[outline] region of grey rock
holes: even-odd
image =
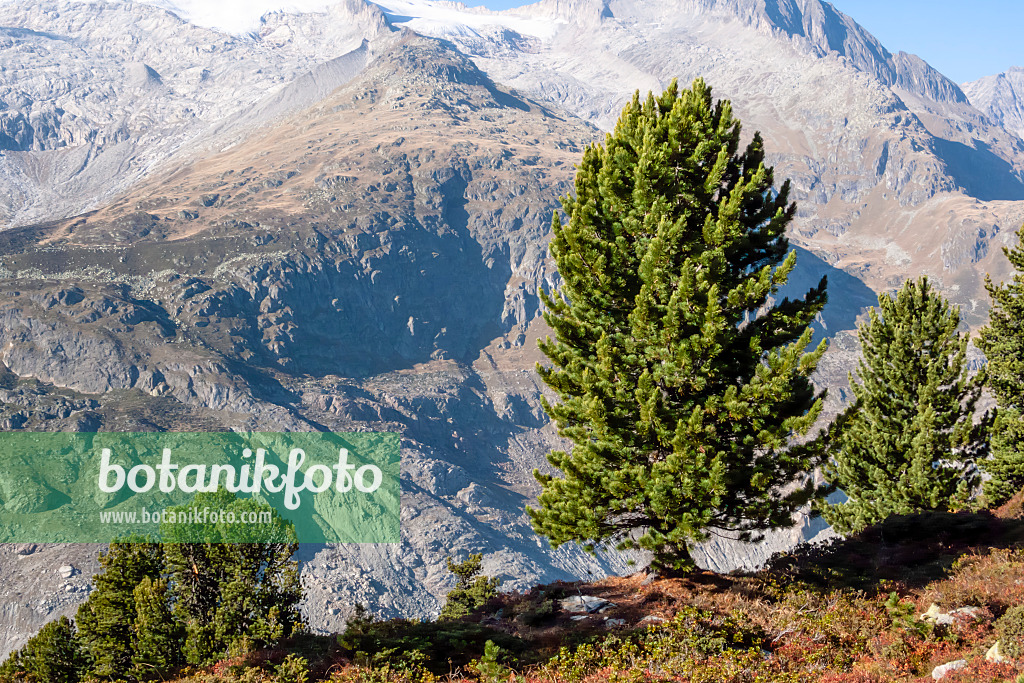
[[[967,660],[961,659],[934,667],[931,673],[933,680],[940,680],[947,674],[953,671],[964,669],[967,667]]]
[[[996,641],[986,652],[985,657],[985,661],[996,663],[1003,663],[1009,661],[1007,657],[1003,655],[1000,649],[1000,641]]]
[[[971,104],[989,116],[991,120],[1024,140],[1024,68],[1016,65],[1003,73],[986,77],[961,85],[970,100]]]
[[[615,605],[609,601],[593,596],[571,596],[571,597],[560,600],[559,605],[562,610],[575,613],[596,613],[607,607],[614,607]]]

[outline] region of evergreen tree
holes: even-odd
[[[181,626],[172,615],[166,579],[152,579],[147,575],[133,590],[136,617],[133,626],[132,655],[132,677],[141,680],[161,677],[161,673],[169,671],[182,662],[181,649],[183,638]]]
[[[291,635],[302,627],[298,606],[301,594],[297,563],[291,558],[298,546],[293,527],[274,512],[272,524],[228,524],[221,521],[206,524],[168,525],[162,529],[175,616],[185,627],[184,656],[190,664],[203,665],[227,653],[246,647],[261,647]],[[227,491],[197,494],[187,508],[210,509],[233,514],[237,518],[271,509],[252,499],[238,499]]]
[[[987,357],[988,386],[996,398],[998,408],[991,436],[991,458],[980,462],[981,467],[992,477],[984,483],[985,498],[991,506],[1001,504],[1024,487],[1024,333],[1020,332],[1024,324],[1024,249],[1019,242],[1024,236],[1024,227],[1017,231],[1018,245],[1012,249],[1004,248],[1004,252],[1015,269],[1012,282],[996,285],[987,277],[986,284],[992,303],[989,324],[981,330],[978,345]]]
[[[134,538],[111,543],[107,552],[100,555],[101,572],[94,577],[94,589],[87,600],[79,607],[76,618],[80,638],[91,659],[91,673],[98,678],[121,679],[132,669],[134,654],[134,627],[137,620],[135,589],[145,579],[158,579],[163,569],[163,552],[160,545]]]
[[[824,516],[838,531],[855,531],[893,515],[925,510],[947,510],[964,506],[979,482],[975,463],[985,454],[987,420],[974,424],[975,407],[981,391],[981,377],[969,378],[966,365],[967,335],[958,334],[959,312],[932,288],[927,278],[906,282],[895,297],[879,295],[880,314],[872,308],[868,322],[858,329],[863,357],[858,367],[859,383],[849,378],[856,401],[836,424],[828,451],[832,459],[825,468],[826,478],[850,497],[846,503],[822,507]]]
[[[438,616],[438,620],[453,620],[468,615],[498,594],[499,578],[480,575],[482,568],[482,553],[471,554],[467,560],[458,564],[454,563],[451,558],[447,558],[447,568],[456,578],[456,586],[448,593],[446,603]]]
[[[81,678],[86,668],[87,660],[76,633],[73,622],[64,616],[47,624],[19,650],[12,654],[0,668],[0,681],[37,681],[49,683],[77,683]]]
[[[817,493],[807,473],[820,462],[814,445],[793,447],[793,437],[805,434],[819,415],[822,400],[808,380],[826,346],[804,353],[813,338],[809,325],[826,302],[824,279],[801,299],[773,302],[797,262],[783,233],[795,214],[787,183],[774,193],[772,170],[764,165],[764,149],[758,133],[739,155],[740,127],[728,102],[713,103],[710,89],[700,80],[682,92],[674,81],[661,97],[635,95],[604,144],[589,146],[577,170],[574,195],[561,198],[567,224],[554,215],[550,248],[562,280],[559,296],[541,293],[555,338],[541,341],[540,348],[553,364],[537,370],[561,401],[544,407],[562,434],[574,443],[571,453],[556,451],[547,457],[563,476],[536,475],[543,487],[539,509],[530,509],[534,529],[555,544],[576,541],[652,550],[657,566],[692,567],[687,545],[717,531],[748,539],[768,529],[793,525],[793,514]]]

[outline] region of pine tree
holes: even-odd
[[[464,562],[457,564],[447,557],[447,568],[456,578],[456,585],[447,595],[446,603],[438,616],[438,620],[453,620],[468,615],[498,594],[499,578],[480,575],[482,570],[482,553],[471,554]]]
[[[559,295],[541,293],[555,337],[539,344],[552,366],[537,368],[561,402],[543,405],[562,435],[574,442],[571,453],[555,451],[547,458],[564,476],[535,475],[543,486],[539,509],[530,509],[534,529],[556,545],[569,541],[653,550],[656,566],[692,567],[688,545],[718,531],[749,540],[767,529],[790,526],[795,512],[817,492],[806,474],[820,461],[813,445],[794,447],[793,437],[807,433],[822,407],[809,378],[826,346],[804,353],[813,338],[809,325],[826,302],[824,279],[801,299],[772,302],[797,262],[783,233],[795,214],[787,182],[775,194],[772,169],[765,167],[762,139],[758,133],[739,155],[740,127],[728,102],[712,102],[710,89],[699,79],[681,93],[674,81],[661,97],[635,95],[605,143],[587,148],[576,174],[575,195],[561,198],[567,224],[554,214],[550,249],[562,280]]]
[[[974,424],[975,407],[981,391],[981,377],[969,378],[966,363],[968,336],[959,334],[960,313],[933,289],[926,278],[906,282],[896,296],[879,295],[880,314],[872,308],[868,322],[858,329],[863,355],[857,371],[859,383],[849,378],[855,401],[837,423],[828,451],[832,459],[825,468],[825,477],[849,497],[846,503],[822,507],[824,516],[838,531],[855,531],[881,521],[893,514],[907,514],[923,510],[947,510],[965,506],[978,483],[976,461],[985,454],[987,419]]]
[[[77,611],[76,620],[80,638],[92,661],[90,671],[96,678],[122,679],[132,669],[134,653],[133,639],[134,625],[137,619],[135,589],[145,578],[158,579],[163,569],[163,553],[161,545],[133,538],[111,543],[107,552],[100,555],[100,563],[103,571],[94,577],[94,590]]]
[[[167,579],[153,580],[147,575],[133,590],[136,617],[133,626],[132,651],[132,677],[141,680],[160,678],[162,672],[168,672],[182,662],[181,649],[183,638],[182,628],[171,612]]]
[[[175,617],[185,626],[183,652],[189,664],[203,665],[239,647],[262,647],[289,636],[303,628],[298,607],[302,594],[297,565],[291,558],[297,548],[294,528],[275,513],[270,525],[231,525],[223,523],[166,526],[162,530]],[[209,509],[231,513],[237,518],[271,509],[252,499],[238,499],[227,491],[197,494],[187,508]]]
[[[48,683],[76,683],[80,681],[87,665],[87,659],[76,633],[74,623],[65,616],[47,624],[19,650],[12,654],[0,668],[0,681],[44,681]]]
[[[980,462],[981,467],[992,477],[984,483],[985,498],[991,506],[1001,504],[1024,487],[1024,333],[1020,332],[1024,324],[1024,248],[1020,244],[1024,231],[1023,227],[1017,232],[1018,245],[1012,249],[1004,248],[1004,252],[1015,269],[1012,282],[995,285],[990,278],[986,278],[986,285],[992,304],[988,325],[981,330],[978,345],[987,357],[988,386],[996,398],[998,408],[991,436],[991,458]]]

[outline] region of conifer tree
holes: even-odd
[[[80,639],[91,658],[90,672],[97,678],[121,679],[132,669],[134,653],[133,634],[137,615],[136,608],[135,589],[145,578],[158,579],[163,569],[163,553],[161,545],[133,538],[111,543],[107,552],[100,555],[100,564],[103,570],[93,580],[95,589],[77,611],[76,620]]]
[[[482,553],[476,553],[469,556],[464,562],[455,564],[449,556],[447,563],[448,570],[456,577],[456,586],[448,593],[446,603],[438,616],[438,620],[453,620],[468,615],[498,594],[499,578],[495,577],[482,576]]]
[[[561,198],[566,224],[554,214],[550,249],[562,280],[559,294],[542,293],[546,319],[556,334],[539,345],[552,364],[537,371],[561,401],[544,408],[573,446],[571,453],[556,451],[547,457],[563,476],[536,474],[543,487],[538,508],[530,510],[534,528],[556,545],[569,541],[653,550],[656,566],[684,568],[692,565],[688,545],[718,531],[749,539],[768,529],[792,525],[793,514],[817,492],[806,474],[820,462],[814,445],[794,447],[793,437],[807,433],[821,410],[821,397],[809,381],[826,343],[807,353],[812,336],[809,325],[826,302],[824,278],[801,299],[773,301],[797,262],[783,233],[795,215],[787,181],[776,194],[759,134],[739,154],[740,126],[728,102],[713,102],[710,89],[699,78],[688,91],[673,82],[660,97],[635,95],[603,145],[590,145],[577,169],[575,195]]]
[[[0,666],[0,681],[44,681],[48,683],[78,683],[86,669],[87,659],[77,636],[73,622],[63,616],[48,623],[19,650],[12,654],[4,664]]]
[[[988,386],[996,398],[997,410],[991,438],[991,457],[978,463],[992,477],[984,483],[985,498],[990,505],[999,505],[1024,487],[1024,331],[1024,251],[1019,240],[1024,237],[1024,227],[1017,231],[1018,245],[1011,249],[1004,248],[1004,252],[1015,269],[1012,281],[997,285],[986,277],[986,286],[992,303],[988,325],[981,330],[978,345],[987,357]]]
[[[204,665],[225,653],[237,651],[241,647],[260,647],[290,636],[302,627],[298,606],[302,596],[297,564],[291,557],[297,548],[294,527],[274,512],[271,525],[250,525],[217,523],[167,526],[162,529],[175,616],[185,627],[183,653],[189,664]],[[237,499],[231,492],[198,493],[188,506],[229,512],[238,518],[272,509],[252,499]]]
[[[182,662],[181,649],[183,638],[181,626],[171,613],[167,579],[152,579],[147,575],[133,590],[136,616],[133,626],[132,650],[132,677],[141,680],[160,678],[162,672],[168,672]]]
[[[969,378],[966,363],[968,336],[958,333],[959,312],[934,290],[926,278],[906,282],[894,298],[886,293],[879,296],[880,313],[872,308],[868,322],[858,329],[863,357],[857,369],[859,382],[849,378],[855,401],[842,418],[838,420],[828,449],[831,459],[825,469],[825,477],[848,496],[848,502],[823,507],[823,515],[839,532],[855,531],[882,521],[890,515],[964,507],[979,482],[975,463],[985,455],[987,420],[974,423],[975,407],[981,391],[981,377]]]

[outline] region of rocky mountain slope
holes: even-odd
[[[973,106],[985,113],[992,120],[1019,137],[1024,138],[1024,68],[1016,66],[1003,73],[987,77],[961,85]]]
[[[761,130],[779,177],[792,178],[802,217],[792,239],[877,291],[895,286],[908,273],[928,273],[962,304],[972,324],[980,322],[987,300],[981,284],[985,272],[1004,273],[999,245],[1024,219],[1024,142],[971,106],[960,88],[913,55],[891,54],[852,20],[819,0],[681,0],[641,3],[630,0],[548,0],[497,15],[490,26],[474,12],[465,24],[447,23],[442,31],[420,3],[380,0],[394,22],[449,39],[495,79],[559,106],[607,130],[632,90],[660,89],[674,76],[685,82],[702,75],[721,97],[731,98],[746,130]],[[521,34],[502,24],[511,12],[542,20],[556,28],[551,35]]]
[[[778,178],[792,178],[801,209],[792,238],[801,255],[790,287],[803,290],[828,273],[832,302],[818,323],[834,342],[818,377],[838,405],[857,346],[850,330],[863,307],[908,275],[928,271],[978,324],[986,307],[980,274],[1004,272],[999,248],[1024,218],[1024,143],[969,104],[963,91],[915,57],[890,53],[854,22],[818,0],[546,0],[514,12],[492,13],[448,2],[343,0],[320,12],[267,14],[251,33],[236,35],[193,24],[146,4],[11,1],[0,4],[4,52],[0,54],[0,181],[10,226],[0,236],[0,423],[6,430],[394,429],[403,433],[403,543],[399,546],[302,547],[307,617],[317,629],[336,629],[357,601],[382,614],[428,615],[437,611],[449,584],[444,557],[484,551],[486,572],[504,576],[508,588],[625,570],[627,557],[590,558],[573,547],[552,551],[531,532],[522,508],[537,493],[530,473],[558,441],[539,406],[536,337],[545,334],[536,289],[557,283],[545,251],[550,217],[586,144],[600,140],[633,89],[659,89],[672,78],[706,77],[720,96],[733,98],[746,131],[763,130]],[[17,616],[0,647],[8,651],[55,614],[73,612],[75,600],[54,601],[49,583],[28,581],[12,552],[0,560],[7,613]],[[773,550],[822,531],[810,521],[758,548],[717,541],[698,552],[706,566],[721,570],[758,564]]]

